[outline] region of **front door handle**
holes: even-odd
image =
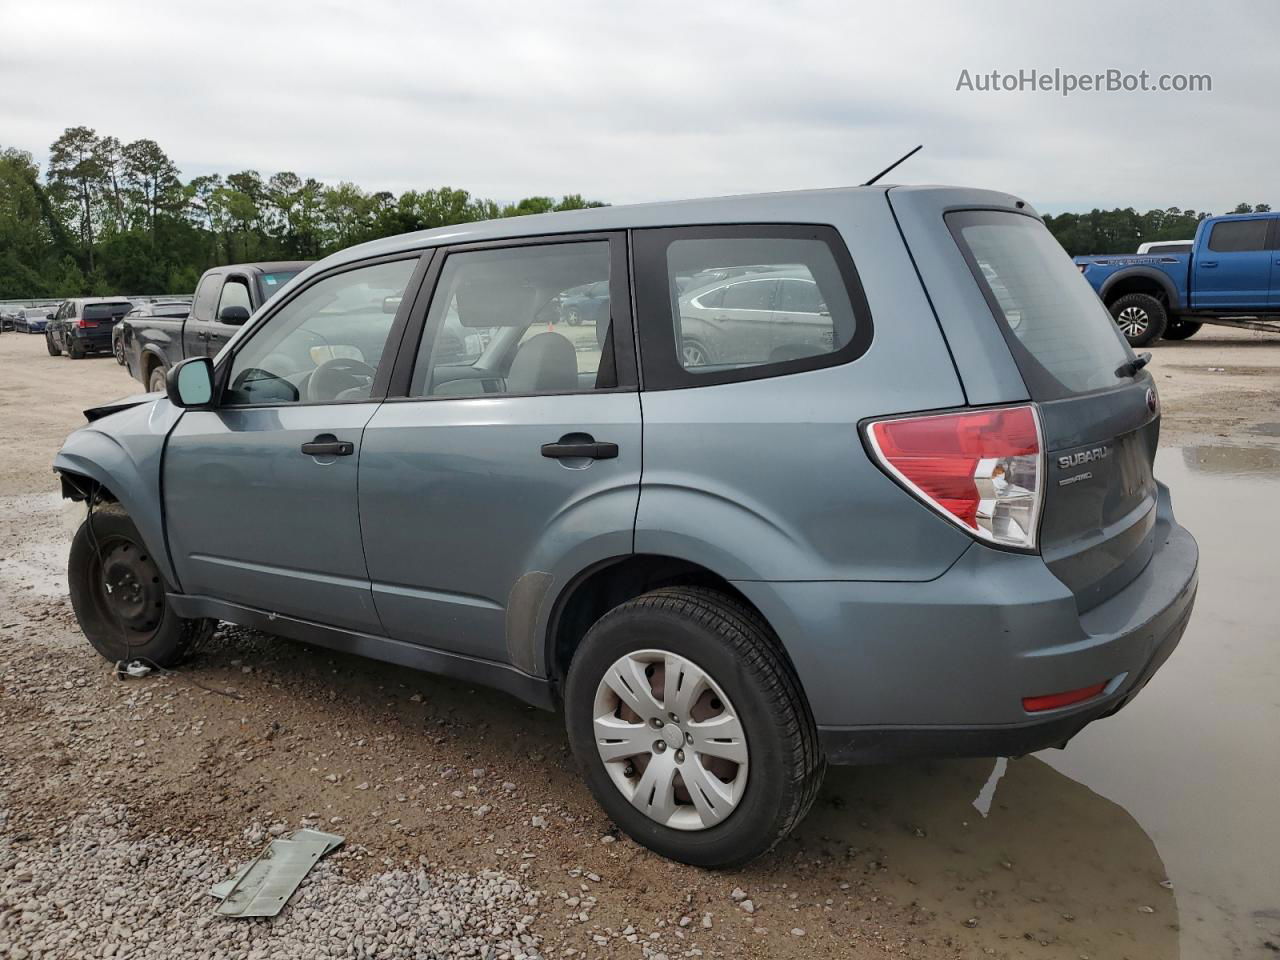
[[[197,334],[197,339],[202,340],[208,340],[209,336],[208,332],[204,331],[198,331]]]
[[[1216,268],[1218,265],[1217,261],[1201,261],[1199,265],[1206,269]]]
[[[587,440],[575,442],[562,442],[542,444],[541,453],[543,457],[558,459],[583,458],[590,459],[612,459],[618,457],[619,449],[617,444],[609,442],[597,442],[593,440]]]
[[[320,434],[313,441],[302,443],[301,452],[306,455],[313,456],[346,456],[354,454],[354,443],[347,441],[339,441],[333,434]]]

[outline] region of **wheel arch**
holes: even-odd
[[[583,571],[563,587],[550,606],[544,638],[544,662],[546,675],[557,688],[561,688],[573,655],[592,624],[610,609],[655,589],[671,586],[701,586],[719,591],[752,610],[768,625],[768,619],[758,607],[727,578],[696,562],[665,554],[631,554],[605,560]],[[799,679],[795,667],[775,629],[770,624],[770,631],[787,665]]]
[[[1143,293],[1154,296],[1162,301],[1169,311],[1175,311],[1181,308],[1181,299],[1177,289],[1171,278],[1161,271],[1148,267],[1135,267],[1115,273],[1104,282],[1099,292],[1100,297],[1108,306],[1121,296],[1136,293]]]

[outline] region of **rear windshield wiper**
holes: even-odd
[[[1152,354],[1148,352],[1143,353],[1136,355],[1134,359],[1120,366],[1116,371],[1116,376],[1120,378],[1133,377],[1150,362],[1152,358]]]

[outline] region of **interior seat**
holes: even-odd
[[[507,391],[511,393],[570,392],[579,389],[576,350],[571,341],[561,334],[553,332],[542,332],[522,343],[516,353],[507,376]]]

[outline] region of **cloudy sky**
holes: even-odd
[[[67,126],[86,125],[124,140],[157,139],[188,177],[199,173],[286,169],[327,181],[352,180],[368,190],[458,186],[497,200],[576,191],[611,203],[858,183],[919,142],[926,149],[889,179],[988,186],[1019,193],[1045,212],[1124,205],[1222,210],[1240,201],[1280,203],[1280,129],[1274,106],[1279,70],[1280,5],[1272,0],[1220,4],[1079,2],[868,3],[568,0],[216,2],[113,0],[0,0],[0,145],[27,149],[43,162],[50,142]],[[1211,75],[1211,93],[1126,93],[980,92],[956,89],[962,75],[1056,69],[1081,74],[1117,71]]]

